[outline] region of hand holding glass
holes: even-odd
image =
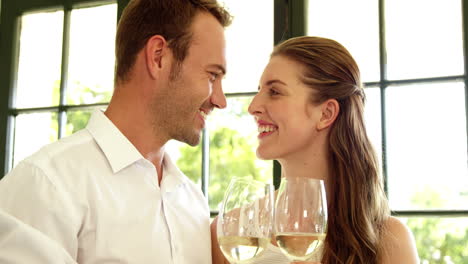
[[[299,177],[294,178],[283,178],[277,195],[275,214],[275,237],[281,251],[293,262],[300,261],[307,261],[321,248],[326,236],[327,224],[327,205],[324,184],[322,180]]]
[[[230,184],[225,194],[221,209],[218,216],[217,229],[217,234],[218,240],[221,250],[226,258],[232,263],[241,264],[248,263],[253,259],[261,255],[270,242],[272,233],[274,202],[272,185],[263,183],[258,181],[243,179],[233,179]]]

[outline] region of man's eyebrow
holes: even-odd
[[[226,70],[224,66],[220,64],[210,64],[209,67],[214,67],[221,71],[224,76],[226,74]]]

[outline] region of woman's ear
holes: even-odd
[[[322,111],[320,120],[317,124],[317,128],[318,130],[322,130],[327,128],[331,126],[336,119],[339,113],[340,109],[339,104],[336,99],[328,99],[328,100],[321,104],[321,111]]]
[[[167,52],[167,43],[164,37],[159,35],[153,35],[147,42],[145,48],[145,58],[147,68],[149,73],[152,78],[156,78],[158,74],[162,69],[164,65],[163,64],[163,56],[165,56]]]

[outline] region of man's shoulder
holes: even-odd
[[[88,178],[87,175],[92,175],[94,166],[93,164],[99,164],[103,156],[90,134],[85,130],[80,130],[74,134],[47,145],[28,157],[18,163],[4,178],[0,183],[5,188],[18,188],[23,184],[27,184],[28,188],[51,188],[70,191],[72,192],[85,186]]]
[[[62,161],[71,160],[75,161],[83,159],[86,159],[93,150],[98,148],[93,138],[90,134],[85,128],[69,136],[63,138],[57,141],[44,146],[40,149],[25,159],[24,162],[31,164],[35,164],[39,166],[42,164],[51,162],[59,160]]]
[[[76,182],[77,178],[77,174],[83,174],[101,160],[103,155],[93,138],[86,130],[81,130],[73,134],[43,147],[31,155],[20,162],[9,174],[17,174],[27,177],[34,175],[44,177],[56,184],[59,182]]]

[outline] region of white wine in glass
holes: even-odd
[[[225,194],[221,209],[218,216],[217,229],[218,242],[223,253],[230,263],[240,264],[249,263],[254,259],[262,255],[270,242],[272,231],[274,202],[272,185],[257,181],[248,179],[234,178],[231,182]]]
[[[327,205],[324,184],[322,180],[296,177],[297,178],[282,178],[276,202],[274,229],[277,243],[282,252],[292,261],[305,261],[310,260],[319,261],[321,252],[326,235],[327,225]]]

